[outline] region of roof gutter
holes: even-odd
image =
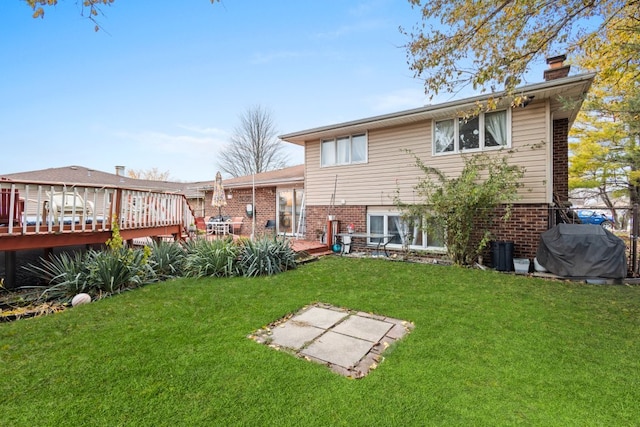
[[[392,121],[401,118],[410,118],[414,116],[418,119],[420,117],[436,111],[451,109],[460,109],[461,106],[470,105],[493,98],[501,98],[507,96],[507,91],[501,91],[462,99],[434,105],[429,105],[421,107],[383,115],[375,116],[357,120],[334,124],[287,134],[279,136],[280,139],[298,145],[304,145],[305,140],[313,139],[312,135],[325,133],[351,127],[357,127],[376,122]],[[590,86],[592,81],[596,73],[587,73],[560,79],[546,81],[521,87],[515,89],[514,93],[524,95],[539,92],[557,87],[571,86],[580,83],[589,82],[586,91]]]

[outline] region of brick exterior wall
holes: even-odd
[[[334,215],[339,222],[339,232],[347,232],[347,226],[353,223],[355,232],[366,232],[367,223],[366,210],[366,206],[335,206],[331,208],[328,206],[306,206],[306,233],[305,240],[320,241],[319,233],[325,232],[327,228],[328,216],[329,212]]]
[[[568,119],[553,120],[553,193],[562,201],[567,201],[569,196],[568,185],[568,140],[569,124]]]
[[[527,258],[532,259],[535,257],[539,241],[540,234],[549,229],[550,225],[549,221],[550,215],[549,206],[545,204],[514,204],[512,207],[512,212],[510,220],[505,223],[500,221],[496,222],[489,228],[495,241],[510,241],[514,242],[514,258]],[[492,260],[489,247],[483,253],[484,260]],[[504,207],[496,209],[496,218],[504,214]]]
[[[549,229],[549,206],[545,204],[514,204],[512,208],[511,219],[507,222],[496,221],[488,228],[496,241],[514,241],[514,257],[533,259],[536,254],[540,234]],[[339,232],[347,232],[347,225],[353,224],[356,232],[367,232],[367,211],[366,206],[336,206],[331,209],[339,223]],[[307,240],[319,241],[320,237],[316,235],[316,230],[323,231],[327,229],[329,206],[307,206]],[[370,251],[372,247],[365,247],[363,239],[354,239],[351,250],[362,251]],[[485,264],[492,264],[492,255],[489,247],[482,253]],[[495,211],[496,218],[504,214],[504,206]],[[440,258],[443,254],[424,254],[430,257]],[[479,223],[487,224],[488,219],[479,218]],[[390,253],[395,251],[389,248]]]
[[[226,217],[243,217],[244,219],[240,234],[247,236],[251,234],[252,228],[252,219],[246,216],[246,205],[252,203],[252,188],[246,189],[229,189],[225,190],[227,197],[227,206],[222,208],[222,215]],[[263,187],[255,189],[255,196],[256,204],[254,213],[256,216],[256,234],[264,233],[267,220],[276,220],[276,187]],[[208,191],[205,195],[205,218],[218,215],[218,209],[211,206],[212,192]]]

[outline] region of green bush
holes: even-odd
[[[83,254],[79,252],[75,252],[70,254],[64,252],[48,260],[40,257],[40,265],[33,264],[29,264],[23,267],[28,272],[46,283],[42,288],[44,289],[40,297],[41,299],[50,300],[54,299],[59,300],[65,300],[70,298],[79,293],[93,293],[94,289],[88,280],[89,272],[88,265]]]
[[[295,253],[289,244],[285,239],[271,238],[266,237],[256,241],[244,240],[241,244],[241,250],[239,264],[241,274],[246,277],[252,277],[264,275],[273,275],[296,267],[295,257]]]
[[[186,251],[184,247],[178,243],[161,241],[159,242],[154,242],[149,246],[150,250],[149,259],[149,264],[155,275],[156,279],[160,281],[182,276],[186,257]]]
[[[295,253],[286,240],[272,237],[265,237],[255,241],[244,239],[235,242],[231,239],[210,240],[198,239],[180,243],[167,242],[153,243],[143,249],[130,249],[123,247],[113,246],[101,251],[89,250],[83,253],[77,252],[72,254],[62,253],[49,260],[41,259],[39,265],[30,264],[24,268],[35,276],[46,282],[41,295],[42,299],[50,300],[69,301],[74,295],[84,292],[94,297],[118,292],[126,289],[143,285],[155,281],[184,276],[191,277],[226,277],[240,275],[250,277],[265,275],[273,275],[296,267]]]
[[[505,206],[505,213],[495,219],[505,222],[510,218],[512,203],[519,198],[518,192],[524,172],[524,167],[509,164],[510,152],[504,155],[481,153],[462,157],[464,164],[462,171],[449,177],[442,171],[426,164],[416,155],[408,151],[414,158],[416,166],[425,174],[419,180],[415,188],[417,195],[423,199],[423,203],[405,203],[396,195],[395,202],[402,210],[403,218],[408,221],[424,218],[423,226],[428,227],[434,224],[446,232],[444,236],[448,256],[456,265],[469,265],[474,263],[478,256],[487,245],[492,237],[490,231],[495,210],[500,205]]]
[[[40,265],[29,264],[23,268],[46,283],[42,288],[41,299],[67,301],[78,293],[87,293],[93,296],[97,296],[102,293],[111,293],[154,281],[155,275],[147,259],[146,250],[121,248],[114,250],[98,251],[90,250],[86,252],[62,253],[51,258],[52,260],[40,259]]]
[[[100,291],[108,293],[113,293],[127,288],[134,287],[153,281],[154,274],[147,261],[147,257],[144,250],[121,248],[116,250],[98,251],[91,250],[87,252],[87,256],[89,267],[89,274],[88,281]]]
[[[237,265],[239,249],[237,245],[230,239],[209,240],[203,239],[197,239],[184,245],[187,251],[184,267],[184,275],[190,277],[226,277],[238,274]]]

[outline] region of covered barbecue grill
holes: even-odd
[[[566,224],[562,223],[541,234],[540,240],[537,251],[537,262],[555,275],[566,277],[602,278],[621,279],[625,277],[627,272],[625,242],[601,226],[589,224]]]

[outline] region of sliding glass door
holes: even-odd
[[[293,235],[298,232],[298,227],[301,217],[303,205],[303,190],[291,189],[286,190],[278,190],[278,221],[277,228],[279,233],[289,235]]]

